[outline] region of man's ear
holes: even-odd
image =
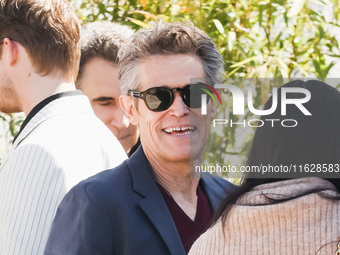
[[[2,57],[6,58],[6,61],[7,59],[9,65],[12,66],[16,64],[18,60],[18,56],[19,52],[18,43],[13,40],[8,39],[10,38],[5,38],[3,42]]]
[[[131,124],[136,125],[140,124],[139,123],[137,116],[138,112],[135,107],[135,105],[132,97],[131,97],[127,95],[121,95],[119,98],[119,102],[121,107],[125,113]]]

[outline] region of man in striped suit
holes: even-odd
[[[6,255],[25,254],[42,254],[58,204],[69,189],[80,181],[102,170],[116,166],[127,157],[119,142],[107,128],[94,114],[88,99],[79,91],[75,90],[74,79],[78,71],[80,54],[79,35],[80,25],[77,16],[66,0],[1,0],[0,5],[0,112],[10,113],[23,111],[27,117],[22,126],[7,157],[2,164],[0,170],[0,254]]]

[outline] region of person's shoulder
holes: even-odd
[[[73,96],[63,97],[53,101],[47,105],[36,114],[29,123],[30,128],[26,131],[27,134],[23,142],[33,142],[48,146],[55,148],[55,144],[60,145],[67,143],[71,146],[85,151],[93,148],[97,149],[98,145],[113,148],[120,149],[119,142],[112,133],[106,126],[94,113],[87,97],[83,95]],[[86,142],[87,146],[83,146],[84,142]]]
[[[102,171],[82,181],[74,187],[72,188],[70,192],[75,192],[75,190],[95,190],[99,195],[99,193],[103,196],[113,196],[117,194],[121,194],[121,192],[127,192],[128,190],[132,190],[132,183],[131,176],[126,160],[118,166],[114,168]]]
[[[131,177],[131,175],[127,164],[125,160],[124,162],[121,163],[121,164],[114,168],[102,171],[95,175],[90,177],[80,183],[88,184],[91,183],[98,185],[103,186],[109,185],[113,183],[120,182]]]
[[[126,153],[119,142],[108,128],[91,112],[86,112],[83,114],[60,114],[54,115],[44,121],[30,131],[22,142],[22,144],[38,144],[51,152],[54,157],[59,160],[59,164],[63,166],[68,165],[84,168],[103,170],[114,167],[118,165],[127,158]]]
[[[36,162],[38,164],[43,165],[46,163],[50,164],[51,163],[49,162],[54,160],[54,156],[51,152],[48,147],[44,146],[44,144],[38,142],[30,141],[31,142],[24,141],[24,142],[18,145],[8,156],[8,160],[14,161],[21,164],[22,166],[27,167],[27,165],[22,165],[23,161],[30,162],[33,164],[32,162]]]

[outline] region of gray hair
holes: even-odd
[[[137,89],[139,85],[138,74],[138,65],[142,60],[154,55],[192,54],[198,57],[202,63],[206,78],[214,84],[221,82],[224,71],[224,62],[222,57],[211,38],[202,31],[190,23],[182,23],[178,22],[172,23],[159,22],[153,24],[151,29],[141,29],[134,34],[119,51],[119,63],[120,67],[119,76],[122,94],[126,95],[128,91]]]
[[[78,76],[78,81],[83,74],[84,67],[87,62],[91,59],[96,57],[101,58],[110,62],[114,64],[118,64],[118,52],[121,47],[134,32],[134,31],[127,26],[114,23],[107,21],[94,21],[96,22],[89,23],[83,26],[81,30],[81,37],[80,41],[81,45],[81,55],[79,71]]]

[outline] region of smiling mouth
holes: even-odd
[[[187,135],[195,131],[196,129],[197,128],[191,126],[189,127],[178,127],[164,128],[163,131],[168,134],[175,135]]]

